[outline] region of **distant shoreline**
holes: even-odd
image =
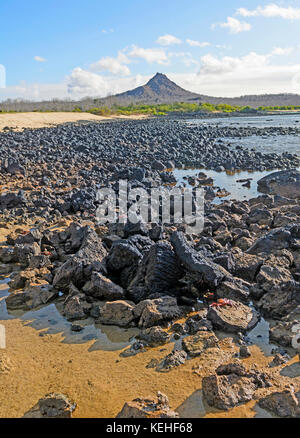
[[[0,113],[0,132],[8,130],[37,129],[47,127],[52,127],[57,125],[66,123],[87,122],[112,121],[121,120],[141,120],[150,118],[167,119],[209,119],[214,118],[243,117],[279,116],[280,115],[300,115],[300,111],[296,110],[284,111],[280,110],[280,111],[252,113],[246,113],[234,112],[230,113],[218,112],[205,113],[195,112],[187,113],[189,112],[175,112],[160,116],[147,115],[143,114],[121,115],[110,115],[106,116],[96,115],[85,112],[78,113],[74,112],[28,112]]]

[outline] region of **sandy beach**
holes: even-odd
[[[21,130],[25,128],[34,129],[53,126],[66,123],[84,121],[94,121],[92,122],[119,119],[130,119],[137,120],[146,118],[147,116],[142,115],[122,116],[99,116],[88,113],[58,112],[41,113],[37,112],[30,112],[26,113],[22,113],[0,114],[0,133],[6,127]]]

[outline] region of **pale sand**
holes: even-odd
[[[48,127],[69,122],[88,121],[99,121],[119,119],[130,119],[137,120],[149,117],[144,115],[120,116],[110,116],[106,117],[85,113],[59,112],[40,113],[36,112],[28,112],[26,113],[22,113],[0,114],[0,133],[4,127],[16,128],[19,130],[26,128],[37,128]]]

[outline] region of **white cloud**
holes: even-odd
[[[138,47],[138,46],[133,45],[128,53],[128,56],[135,58],[145,59],[144,60],[149,63],[157,63],[161,65],[164,65],[168,63],[168,57],[164,49],[149,48],[147,49]]]
[[[104,34],[109,34],[114,32],[114,29],[110,28],[112,29],[102,29],[101,33],[102,32]]]
[[[139,75],[126,78],[106,77],[87,71],[78,67],[73,70],[71,74],[67,79],[67,85],[69,94],[73,97],[81,97],[90,96],[105,97],[109,95],[113,95],[119,93],[135,88],[146,83],[151,77]]]
[[[293,20],[300,20],[300,8],[295,8],[290,6],[288,7],[281,7],[275,4],[270,4],[263,7],[259,6],[253,10],[249,10],[245,8],[240,8],[237,10],[237,14],[246,17],[254,17],[261,16],[270,18],[273,17],[280,17],[284,19]]]
[[[300,64],[291,66],[281,66],[269,65],[262,68],[257,68],[250,71],[243,70],[241,75],[242,69],[217,75],[205,74],[168,74],[169,78],[174,81],[180,86],[188,90],[204,95],[220,97],[234,97],[243,95],[258,94],[295,93],[300,94]]]
[[[39,56],[35,56],[34,59],[35,61],[40,62],[42,63],[48,61],[44,58]]]
[[[161,36],[157,39],[156,43],[163,46],[166,46],[180,44],[183,42],[180,39],[172,35],[168,34],[167,35]]]
[[[269,67],[272,57],[276,56],[287,55],[294,49],[290,48],[282,48],[278,47],[273,49],[270,53],[262,55],[258,54],[255,52],[251,52],[244,56],[240,57],[234,57],[226,56],[219,58],[210,54],[201,57],[201,67],[199,73],[201,75],[209,75],[207,74],[216,75],[236,72],[240,71],[242,75],[244,73],[261,69],[259,68]]]
[[[188,52],[168,52],[168,57],[169,59],[176,58],[181,60],[181,61],[186,67],[199,66],[199,62],[193,58],[192,54]]]
[[[78,67],[73,70],[71,74],[67,79],[68,93],[75,95],[83,95],[87,96],[94,95],[107,95],[108,91],[107,83],[103,77],[95,73],[84,70]]]
[[[253,52],[247,53],[243,56],[218,56],[214,54],[207,54],[201,57],[199,61],[195,60],[189,52],[166,52],[162,49],[145,49],[134,46],[124,52],[120,52],[117,57],[111,59],[116,60],[124,66],[133,61],[134,56],[150,62],[159,62],[166,65],[170,60],[177,60],[188,67],[197,66],[198,73],[168,73],[168,77],[184,88],[202,94],[229,97],[250,94],[256,94],[290,92],[300,94],[300,64],[275,63],[278,57],[290,54],[292,50],[297,50],[290,47],[285,48],[276,47],[268,53],[260,54]],[[111,74],[103,75],[77,67],[61,83],[45,84],[30,84],[23,82],[18,85],[0,89],[0,101],[9,98],[17,98],[38,100],[56,98],[66,98],[79,99],[86,96],[103,97],[129,90],[146,83],[152,75],[122,76],[122,71],[118,74],[114,74],[110,63],[106,66],[101,62],[100,67]]]
[[[294,49],[290,47],[288,48],[283,48],[277,47],[272,50],[272,55],[275,55],[282,56],[291,54],[294,50]]]
[[[276,56],[272,53],[262,55],[252,52],[240,57],[218,57],[211,55],[201,57],[201,67],[198,73],[167,73],[169,78],[185,89],[205,95],[230,97],[248,94],[281,93],[300,93],[300,64],[278,65],[274,63]],[[56,98],[67,98],[78,99],[86,96],[103,97],[129,90],[146,83],[152,77],[140,75],[124,77],[112,76],[104,76],[76,67],[62,83],[52,84],[28,84],[24,82],[17,86],[12,86],[0,90],[0,100],[19,97],[25,99],[33,99],[38,100]]]
[[[213,29],[218,26],[222,27],[223,28],[228,28],[231,34],[237,34],[241,32],[250,31],[252,27],[250,23],[245,22],[241,22],[241,21],[235,18],[231,17],[227,17],[227,21],[223,23],[215,24],[211,25]]]
[[[200,74],[208,75],[206,74],[216,75],[233,72],[239,70],[243,70],[245,69],[252,70],[266,63],[269,55],[259,55],[255,52],[251,52],[247,55],[242,57],[231,57],[227,56],[220,58],[218,58],[210,54],[206,55],[201,58],[201,63]]]
[[[98,61],[90,66],[91,70],[95,72],[107,71],[115,75],[123,75],[125,76],[130,74],[130,69],[125,65],[130,63],[130,61],[124,53],[120,52],[119,53],[117,58],[107,57],[102,58]]]
[[[172,80],[175,80],[182,87],[201,94],[216,96],[230,97],[248,94],[281,93],[300,93],[300,88],[299,81],[295,81],[295,77],[300,74],[300,64],[288,65],[276,65],[274,61],[276,57],[288,53],[288,49],[276,48],[268,54],[259,54],[252,52],[240,57],[231,57],[229,56],[219,57],[209,54],[201,57],[201,66],[198,74],[178,74],[170,75]]]
[[[68,97],[68,93],[67,86],[65,82],[60,83],[44,84],[35,83],[29,84],[24,81],[17,85],[13,86],[9,86],[3,89],[0,89],[0,101],[5,100],[9,98],[13,99],[17,98],[29,100],[47,100],[55,98],[64,98]]]
[[[186,43],[192,47],[199,47],[203,48],[211,45],[210,44],[209,42],[202,42],[189,39],[186,39]]]
[[[145,84],[149,80],[151,76],[145,76],[139,75],[127,77],[103,76],[97,74],[77,67],[61,83],[56,83],[42,84],[34,83],[30,84],[24,81],[15,86],[10,86],[4,89],[0,89],[0,101],[10,98],[14,99],[17,98],[36,101],[54,99],[52,98],[69,99],[80,99],[87,96],[98,97],[105,97],[109,95],[123,92]]]

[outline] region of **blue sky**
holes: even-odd
[[[183,87],[200,93],[218,96],[232,96],[244,94],[280,92],[300,92],[300,1],[215,0],[210,2],[199,0],[115,0],[110,2],[99,0],[42,0],[10,0],[0,2],[0,63],[6,68],[6,88],[0,88],[0,99],[21,97],[35,99],[61,97],[80,98],[87,95],[102,96],[126,90],[142,84],[158,71],[165,73]]]

